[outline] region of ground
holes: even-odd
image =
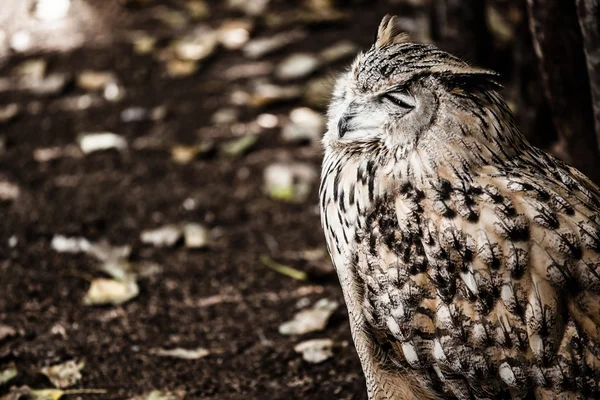
[[[361,369],[352,343],[341,291],[326,252],[318,214],[317,181],[311,182],[309,196],[296,203],[277,200],[265,194],[265,169],[273,164],[304,163],[303,171],[317,175],[322,158],[319,141],[292,143],[283,138],[280,127],[289,124],[290,110],[305,105],[323,114],[322,104],[303,96],[308,80],[332,77],[348,64],[349,57],[322,66],[310,75],[289,83],[274,76],[273,68],[288,56],[300,52],[315,54],[345,39],[361,50],[371,46],[378,23],[386,13],[398,13],[416,40],[431,41],[431,35],[460,35],[450,29],[432,28],[439,17],[425,11],[426,0],[333,1],[325,0],[271,0],[266,9],[251,16],[229,9],[227,4],[260,5],[264,0],[107,0],[102,2],[71,0],[72,9],[62,22],[40,22],[27,15],[35,9],[18,0],[6,0],[0,15],[0,295],[0,372],[14,363],[19,374],[4,385],[0,377],[0,398],[14,387],[48,388],[53,386],[39,370],[68,360],[85,361],[81,379],[72,388],[105,389],[105,394],[79,395],[85,399],[127,399],[155,390],[181,391],[189,399],[350,399],[360,387]],[[200,26],[216,29],[229,19],[250,21],[252,39],[301,28],[307,36],[258,61],[248,60],[242,51],[217,47],[195,72],[176,78],[167,75],[165,63],[174,56],[160,51]],[[108,277],[91,254],[60,252],[51,245],[58,236],[131,247],[130,261],[137,265],[154,263],[161,267],[138,278],[139,294],[123,305],[85,306],[83,300],[93,280]],[[487,64],[507,76],[505,93],[518,112],[517,119],[535,143],[547,146],[551,139],[548,134],[536,142],[533,130],[544,132],[526,95],[519,103],[517,86],[523,86],[534,100],[541,96],[529,74],[519,77],[512,63],[511,45],[472,45],[452,39],[451,43],[486,53]],[[212,232],[207,248],[191,250],[182,243],[162,248],[141,242],[141,233],[166,224],[202,223]],[[296,336],[281,335],[278,326],[322,298],[342,303],[322,331]],[[224,142],[255,133],[258,142],[246,153],[229,158],[215,150],[178,164],[171,155],[175,146]],[[301,87],[300,98],[268,105],[244,104],[253,86],[265,81]],[[77,141],[87,132],[113,132],[126,141],[128,148],[82,154]],[[311,338],[333,339],[333,357],[319,364],[310,364],[294,351],[295,344]],[[115,75],[118,89],[107,95],[76,82],[84,70],[107,71]],[[153,355],[156,349],[207,348],[211,354],[195,361]],[[326,10],[332,2],[345,18],[316,24],[301,17],[308,10]],[[298,280],[269,268],[260,260],[266,257],[309,274],[309,280]],[[155,50],[145,55],[133,50],[132,42],[142,31],[156,39]],[[19,77],[18,69],[31,60],[41,60],[47,68],[35,79]],[[163,115],[126,122],[121,113],[133,107],[146,112],[158,106]],[[518,37],[494,13],[489,26],[507,42]],[[233,121],[217,126],[214,112],[230,108],[238,111]],[[64,78],[64,83],[41,93],[38,86],[54,75]],[[206,5],[211,15],[191,17]],[[517,59],[528,66],[525,72],[535,71],[534,63]],[[6,117],[11,106],[19,108],[16,116]],[[29,32],[30,41],[14,35],[18,32]],[[274,115],[279,126],[266,127]],[[525,21],[518,12],[514,20]]]
[[[302,308],[324,297],[342,302],[341,291],[333,273],[317,280],[299,281],[271,270],[258,260],[264,255],[302,270],[308,263],[285,254],[324,247],[317,208],[317,187],[313,185],[309,199],[297,205],[271,200],[263,191],[263,169],[274,161],[291,160],[307,162],[318,169],[321,158],[319,146],[283,142],[277,129],[264,129],[251,153],[236,159],[207,155],[182,166],[172,161],[168,145],[192,143],[202,138],[199,128],[210,125],[211,114],[228,103],[231,82],[221,76],[223,69],[244,59],[240,53],[221,50],[193,76],[169,80],[152,56],[133,54],[131,44],[118,35],[110,44],[9,56],[0,68],[0,77],[11,77],[15,68],[25,60],[40,57],[48,62],[48,70],[74,74],[86,69],[115,71],[127,95],[119,102],[104,101],[84,109],[67,106],[86,93],[72,82],[58,92],[44,97],[16,89],[2,91],[1,104],[18,103],[21,111],[14,119],[0,127],[5,149],[0,154],[0,178],[20,188],[17,199],[4,199],[0,205],[0,323],[15,329],[18,333],[0,340],[0,368],[14,362],[20,374],[8,384],[0,387],[0,396],[12,386],[52,387],[40,368],[72,359],[86,361],[78,388],[102,388],[107,394],[81,396],[86,399],[124,399],[156,389],[185,391],[188,399],[316,399],[349,398],[358,386],[360,366],[351,342],[346,312],[342,306],[335,312],[324,331],[299,337],[281,335],[277,328]],[[57,235],[132,246],[132,260],[160,263],[162,272],[140,280],[140,295],[121,306],[84,306],[81,302],[93,278],[102,277],[90,255],[62,253],[52,250],[51,241]],[[365,31],[353,29],[349,22],[309,29],[314,40],[303,40],[293,51],[317,51],[341,39],[350,39],[360,46],[369,46],[379,18],[387,12],[386,3],[371,7],[355,4],[343,7],[353,21],[361,21]],[[141,137],[158,137],[168,148],[133,148],[121,152],[112,150],[76,157],[64,156],[44,163],[34,159],[35,149],[73,145],[82,132],[111,131],[123,136],[131,144]],[[192,251],[181,245],[164,249],[141,244],[140,232],[166,223],[200,222],[212,229],[214,240],[206,250]],[[306,363],[292,348],[301,340],[324,337],[334,339],[334,356],[320,365]],[[130,106],[146,107],[165,106],[168,112],[163,121],[122,122],[120,112]],[[149,354],[151,348],[208,348],[212,354],[199,360],[164,358]],[[284,116],[298,101],[259,110],[241,108],[241,122],[253,121],[259,113],[268,112]],[[223,4],[212,1],[210,25],[217,26],[226,15]],[[274,64],[291,51],[287,49],[266,59]],[[221,141],[235,136],[229,131],[215,140]],[[320,268],[329,269],[329,260],[323,257]],[[285,2],[274,2],[274,8],[285,8]],[[271,29],[262,27],[259,33],[268,34]],[[137,28],[131,21],[126,29]],[[140,27],[148,23],[140,17]]]

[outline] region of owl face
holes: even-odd
[[[350,151],[354,153],[384,149],[400,158],[416,150],[434,157],[439,151],[431,152],[432,147],[439,150],[451,143],[457,143],[464,139],[464,126],[475,125],[478,117],[471,110],[480,111],[487,106],[485,93],[496,88],[495,73],[474,67],[432,45],[406,43],[407,38],[397,32],[394,18],[382,20],[376,43],[367,52],[359,54],[349,70],[340,76],[336,83],[328,113],[328,130],[324,138],[325,149]],[[493,102],[500,98],[495,94],[490,97]]]

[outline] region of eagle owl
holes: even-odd
[[[347,303],[354,343],[365,375],[370,400],[446,399],[571,399],[600,398],[600,189],[582,173],[529,144],[515,124],[511,112],[497,91],[496,73],[470,65],[432,45],[412,44],[398,30],[396,17],[385,16],[379,28],[376,43],[366,52],[359,54],[349,70],[337,80],[328,114],[328,129],[323,139],[325,150],[320,191],[320,205],[325,236]]]

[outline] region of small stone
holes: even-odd
[[[256,121],[258,125],[262,128],[267,129],[273,129],[279,126],[279,119],[276,115],[272,114],[264,113],[258,116]]]
[[[115,305],[120,305],[134,298],[139,294],[139,288],[135,280],[129,279],[124,281],[112,279],[99,278],[93,280],[89,289],[83,300],[85,305],[106,305],[110,304]]]
[[[210,233],[208,229],[204,226],[200,224],[194,223],[188,223],[183,226],[183,233],[185,245],[186,248],[194,249],[198,249],[205,248],[208,244]]]
[[[282,137],[286,142],[299,143],[308,141],[315,145],[319,144],[325,130],[325,121],[322,115],[308,108],[303,107],[292,110],[290,114],[290,122],[284,126],[282,133]]]
[[[317,178],[317,173],[312,165],[304,163],[275,163],[268,166],[264,172],[264,190],[270,198],[280,201],[297,203],[304,202],[310,194],[313,185]]]
[[[239,113],[236,109],[232,108],[223,108],[218,110],[212,115],[211,122],[216,125],[228,125],[238,121]]]
[[[258,140],[258,137],[254,135],[246,135],[240,138],[231,140],[226,142],[221,145],[219,150],[221,154],[227,157],[233,157],[231,158],[239,157],[245,154],[255,145]]]
[[[121,100],[125,95],[125,90],[116,82],[111,82],[104,88],[103,95],[105,99],[111,102],[116,102]]]
[[[174,59],[167,62],[166,67],[167,75],[172,78],[179,78],[186,77],[192,75],[198,71],[199,67],[198,63],[194,61],[191,61]]]
[[[156,38],[145,33],[139,33],[133,36],[131,43],[133,44],[133,49],[135,53],[140,55],[147,54],[151,53],[154,49],[156,44]]]
[[[65,147],[55,147],[43,148],[35,149],[33,153],[33,159],[38,162],[42,163],[47,162],[58,159],[63,157],[80,158],[83,156],[81,149],[77,146],[73,145],[68,145]]]
[[[268,83],[261,83],[257,85],[247,101],[250,106],[258,108],[266,107],[266,106],[280,102],[293,100],[302,96],[303,90],[301,86],[294,85],[290,86],[280,86]]]
[[[286,322],[279,327],[279,333],[283,335],[301,335],[313,332],[322,331],[326,326],[329,319],[335,310],[339,307],[339,303],[325,298],[318,301],[312,308],[301,311],[294,316],[293,320]]]
[[[0,106],[0,124],[9,122],[17,116],[20,110],[19,105],[15,103],[11,103],[4,106]]]
[[[19,186],[13,183],[6,181],[0,181],[0,201],[13,201],[17,199],[20,195],[20,190]]]
[[[15,248],[18,244],[19,240],[18,240],[17,236],[13,235],[8,240],[8,244],[9,248]]]
[[[241,48],[249,41],[251,32],[253,28],[253,23],[248,20],[235,20],[231,21],[227,21],[222,24],[218,31],[218,39],[223,47],[229,50],[236,50]]]
[[[183,359],[188,360],[195,360],[203,358],[209,355],[210,351],[202,347],[194,349],[186,349],[182,348],[166,349],[161,348],[155,349],[151,349],[149,354],[165,357],[170,357]]]
[[[79,87],[85,90],[96,91],[104,89],[109,83],[116,81],[116,77],[112,72],[106,71],[95,71],[87,70],[82,72],[78,75],[76,80]]]
[[[186,396],[186,391],[174,391],[176,392],[167,391],[153,390],[153,391],[137,396],[131,398],[128,400],[184,400]]]
[[[65,87],[70,80],[68,75],[63,73],[55,73],[48,75],[42,79],[34,82],[30,82],[30,85],[24,88],[34,94],[42,96],[46,96],[55,95],[61,92]]]
[[[44,21],[49,21],[58,20],[66,17],[70,7],[70,0],[37,0],[34,10],[34,16],[38,19]]]
[[[172,247],[178,242],[181,237],[183,232],[180,226],[174,225],[166,225],[159,228],[152,230],[146,230],[141,233],[140,238],[141,242],[145,244],[149,244],[158,247]]]
[[[191,61],[200,61],[210,56],[216,49],[218,42],[218,33],[210,30],[200,30],[189,37],[174,42],[172,46],[173,46],[175,54],[180,60]]]
[[[227,7],[232,10],[240,11],[250,16],[257,16],[262,15],[265,11],[270,1],[271,0],[227,0]]]
[[[149,113],[147,109],[142,107],[129,107],[122,111],[120,116],[122,121],[126,123],[143,121],[149,119]]]
[[[333,356],[332,348],[334,343],[331,339],[314,339],[312,340],[304,341],[297,344],[294,349],[297,353],[302,354],[303,359],[308,362],[314,364],[322,363]]]
[[[252,78],[260,77],[269,75],[273,72],[274,68],[273,64],[269,62],[256,62],[254,63],[249,63],[233,65],[226,70],[223,75],[226,79],[231,80],[245,79]]]
[[[6,339],[9,338],[15,337],[18,333],[16,329],[10,326],[3,324],[0,323],[0,342],[1,342]]]
[[[58,388],[67,388],[74,385],[82,378],[81,371],[85,365],[83,362],[76,363],[73,359],[64,363],[42,368],[41,372],[48,377],[48,378],[53,385]]]
[[[207,3],[203,0],[188,0],[185,5],[185,6],[188,11],[190,16],[195,19],[204,19],[210,16],[210,9]]]
[[[184,13],[176,10],[171,9],[165,6],[159,6],[154,9],[155,13],[155,18],[171,28],[176,29],[180,29],[184,27],[188,24],[188,19]]]
[[[189,163],[198,157],[199,155],[208,153],[214,149],[214,143],[210,141],[206,141],[201,143],[189,146],[187,145],[180,145],[174,146],[171,150],[171,159],[177,163],[184,165]]]
[[[320,67],[320,62],[317,57],[307,53],[297,53],[286,58],[276,67],[275,74],[276,77],[281,80],[294,80],[303,78],[315,72]]]
[[[307,32],[303,30],[293,30],[291,31],[283,32],[273,36],[254,39],[249,42],[244,46],[243,51],[244,55],[248,58],[254,59],[258,59],[282,49],[307,37]]]
[[[320,53],[320,57],[323,62],[327,64],[332,63],[352,57],[356,55],[359,50],[357,45],[352,42],[346,40],[342,40],[327,48]]]
[[[27,32],[23,31],[19,31],[14,33],[10,40],[10,47],[16,52],[25,52],[31,49],[32,42],[31,35]]]
[[[80,136],[78,143],[84,154],[89,154],[98,151],[113,149],[121,151],[127,149],[127,141],[122,137],[116,134],[109,132],[102,132],[98,133],[87,133]]]
[[[86,253],[90,251],[92,247],[92,244],[86,238],[82,237],[67,237],[60,235],[56,235],[52,238],[51,245],[52,249],[60,253],[78,253],[82,252]]]
[[[45,76],[47,67],[47,63],[44,59],[34,58],[25,61],[15,68],[14,73],[20,80],[35,81],[41,80]]]

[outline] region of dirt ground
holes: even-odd
[[[292,145],[281,140],[278,129],[264,130],[250,154],[235,160],[214,156],[202,157],[183,166],[173,162],[168,148],[152,148],[97,152],[81,158],[65,156],[44,163],[33,159],[35,149],[73,145],[81,132],[111,131],[123,136],[130,143],[141,137],[152,137],[171,145],[198,141],[198,129],[209,124],[212,113],[229,102],[230,82],[220,76],[223,68],[244,60],[239,53],[221,50],[193,76],[169,80],[151,56],[135,54],[116,28],[111,44],[81,47],[65,52],[50,52],[10,56],[0,68],[0,77],[10,77],[13,69],[25,60],[40,57],[47,61],[49,70],[73,73],[86,69],[115,71],[127,94],[120,102],[103,102],[82,110],[67,107],[85,92],[72,83],[53,95],[41,97],[22,90],[6,90],[0,96],[1,104],[18,103],[22,109],[17,117],[0,127],[5,149],[0,154],[0,178],[19,186],[18,198],[0,203],[0,323],[18,331],[0,341],[0,368],[14,362],[20,374],[8,384],[0,387],[0,395],[7,393],[10,386],[52,387],[40,368],[72,359],[86,361],[78,388],[105,388],[106,394],[81,396],[86,399],[124,399],[156,389],[185,391],[188,399],[349,399],[358,385],[360,366],[351,342],[346,312],[342,306],[335,312],[324,331],[299,337],[279,335],[277,327],[303,307],[325,297],[342,302],[340,289],[333,273],[320,280],[298,281],[269,269],[258,261],[263,254],[302,270],[309,264],[285,254],[324,247],[317,208],[317,189],[314,185],[308,200],[298,205],[270,200],[263,192],[263,168],[276,160],[297,160],[320,166],[320,149],[309,145]],[[81,302],[93,278],[102,276],[90,255],[55,252],[50,245],[55,234],[133,246],[132,259],[160,263],[163,272],[140,280],[140,295],[122,306],[83,306]],[[342,39],[350,39],[364,48],[370,44],[378,20],[390,9],[380,1],[374,6],[352,4],[342,8],[351,17],[346,23],[310,28],[311,39],[297,44],[293,51],[316,50]],[[140,231],[178,222],[200,222],[212,229],[215,239],[206,250],[191,251],[180,245],[165,250],[140,243]],[[332,358],[317,366],[304,361],[292,348],[303,339],[330,337],[335,343]],[[121,122],[120,111],[130,106],[166,106],[168,114],[162,121]],[[149,353],[150,348],[207,347],[212,354],[197,361],[158,357]],[[261,110],[241,109],[240,121],[251,121],[262,111],[285,115],[298,101]],[[134,3],[129,12],[128,29],[150,26]],[[211,2],[211,25],[216,26],[228,15],[221,2]],[[274,63],[293,50],[288,49],[266,59]],[[286,2],[274,2],[273,7],[286,9]],[[216,141],[234,137],[226,131]],[[269,28],[258,27],[260,34],[269,34]],[[359,20],[364,32],[351,26]],[[327,269],[328,258],[318,261]]]
[[[231,66],[249,64],[241,52],[219,48],[194,74],[176,79],[166,77],[164,66],[152,55],[133,52],[130,33],[143,30],[156,36],[159,48],[186,30],[156,22],[156,14],[181,9],[188,0],[113,0],[104,2],[87,1],[92,22],[77,25],[86,40],[69,48],[69,29],[60,31],[61,52],[51,46],[53,37],[42,31],[33,44],[44,44],[30,52],[14,52],[0,59],[0,108],[17,103],[20,113],[0,125],[0,326],[12,328],[13,334],[0,336],[0,370],[14,363],[19,375],[0,387],[0,397],[9,392],[11,386],[52,387],[40,369],[69,360],[85,361],[81,379],[73,388],[105,389],[105,394],[79,396],[84,399],[128,399],[155,389],[181,391],[189,399],[349,399],[360,387],[360,366],[351,340],[345,307],[338,307],[323,331],[299,336],[283,336],[277,328],[300,310],[324,298],[343,303],[340,288],[327,256],[313,258],[301,256],[326,251],[318,214],[316,181],[307,200],[292,204],[270,199],[264,192],[264,169],[275,162],[304,162],[317,172],[322,158],[319,146],[284,141],[279,127],[259,129],[257,144],[242,157],[226,158],[213,151],[182,164],[172,161],[171,148],[211,140],[218,144],[247,133],[261,113],[271,113],[284,122],[291,109],[307,104],[299,99],[258,108],[235,106],[239,113],[234,125],[216,129],[211,117],[219,110],[231,106],[234,91],[248,88],[254,77],[233,79],[224,75]],[[422,1],[337,1],[337,7],[347,16],[342,22],[305,25],[295,21],[268,24],[267,18],[254,17],[253,39],[302,26],[308,37],[262,59],[268,69],[295,52],[317,52],[341,40],[350,40],[360,48],[370,47],[380,18],[388,12],[410,16],[406,5]],[[119,306],[86,306],[82,301],[93,279],[105,277],[90,254],[57,252],[51,242],[58,235],[131,246],[131,262],[160,264],[160,272],[139,278],[140,295]],[[211,229],[211,244],[204,250],[190,250],[181,243],[161,249],[141,242],[140,232],[167,224],[197,222]],[[46,74],[61,73],[69,76],[68,83],[52,93],[38,94],[13,84],[15,70],[32,58],[47,62]],[[118,78],[122,99],[109,101],[76,85],[74,77],[83,70],[112,71]],[[71,150],[83,132],[115,132],[130,144],[124,151],[109,150],[83,155]],[[320,364],[310,364],[294,351],[295,344],[311,338],[333,339],[333,357]],[[199,23],[215,28],[228,18],[243,18],[241,13],[228,10],[224,0],[207,1],[211,16]],[[210,355],[197,360],[158,357],[153,348],[208,348]],[[120,113],[130,107],[164,107],[165,117],[124,123]],[[322,271],[304,282],[276,272],[259,261],[264,256],[302,271]],[[289,16],[299,9],[300,1],[271,0],[268,12]],[[348,58],[321,68],[311,76],[332,76],[347,64]],[[41,162],[37,150],[57,148],[61,155]],[[3,18],[21,30],[37,24],[17,24],[19,18]]]

